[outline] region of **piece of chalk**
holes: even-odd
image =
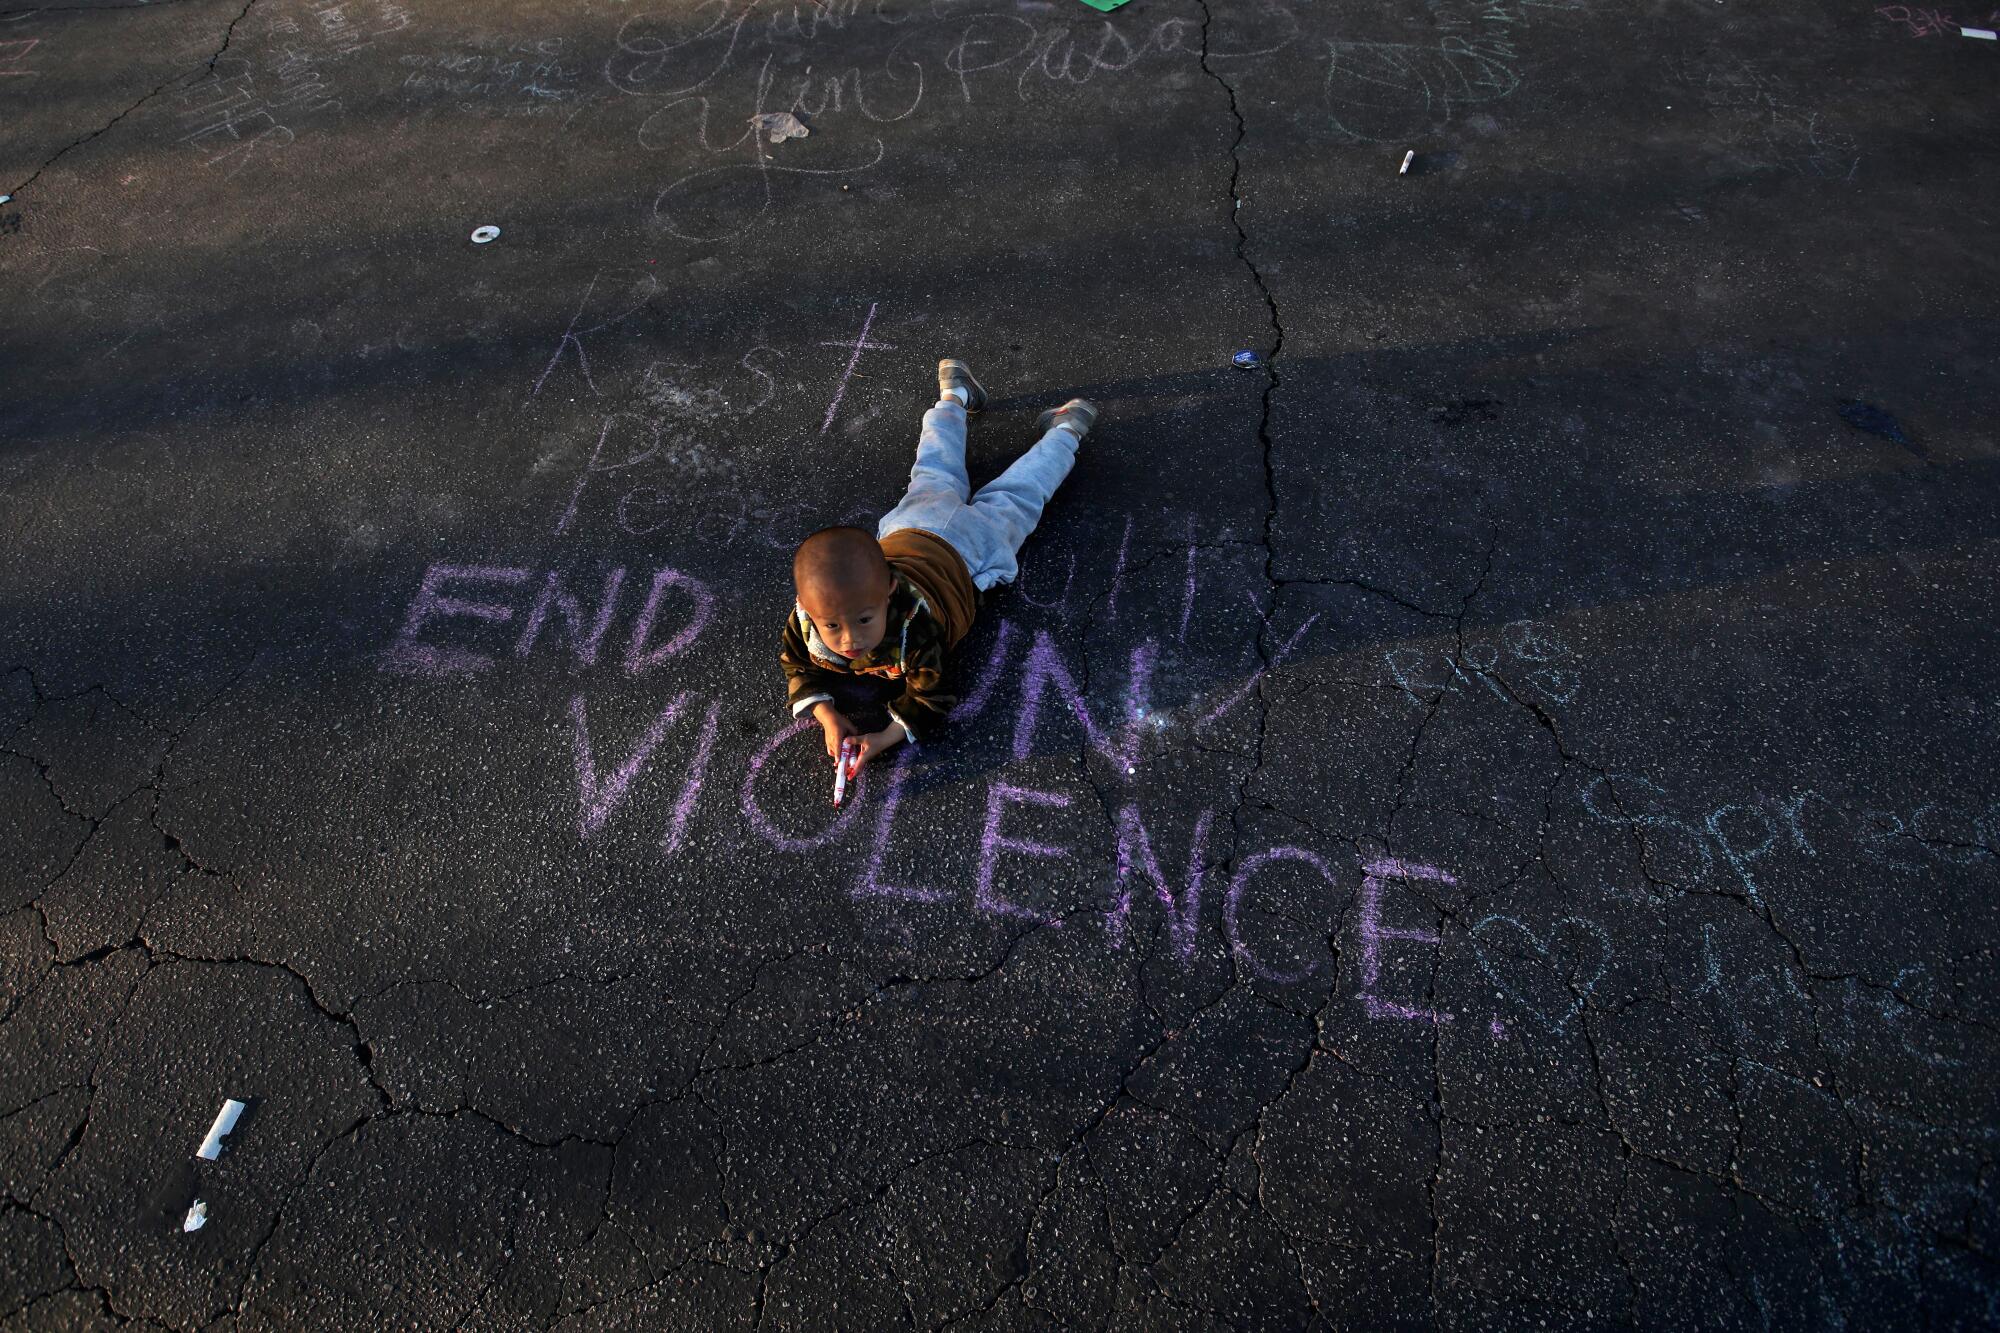
[[[842,741],[838,755],[835,760],[836,771],[833,803],[837,808],[843,803],[847,784],[850,778],[858,769],[858,743],[850,738]]]
[[[196,1199],[188,1211],[183,1222],[184,1233],[200,1230],[208,1221],[207,1205],[204,1200]]]
[[[3,205],[11,201],[13,196],[10,194],[0,194],[0,205]]]
[[[1995,30],[1964,27],[1960,30],[1963,37],[1989,40],[1995,40],[2000,37]]]
[[[1414,159],[1414,150],[1407,150],[1399,169],[1398,175],[1406,174]]]
[[[197,1150],[196,1157],[206,1160],[216,1160],[221,1152],[221,1140],[233,1130],[246,1104],[234,1099],[226,1099],[205,1138]]]

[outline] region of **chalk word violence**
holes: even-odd
[[[893,852],[913,838],[904,804],[919,752],[907,747],[860,775],[850,800],[829,816],[768,781],[779,755],[803,746],[816,770],[821,744],[810,718],[787,723],[749,753],[733,796],[744,828],[774,854],[846,860],[843,889],[853,902],[964,906],[985,920],[1037,929],[1093,929],[1114,953],[1154,938],[1159,961],[1195,967],[1206,927],[1245,973],[1280,986],[1338,979],[1368,1019],[1507,1041],[1520,1031],[1560,1040],[1573,1029],[1614,960],[1609,933],[1583,912],[1534,923],[1501,912],[1459,922],[1451,940],[1488,983],[1490,1003],[1469,1014],[1441,1005],[1420,980],[1447,950],[1446,926],[1432,899],[1459,879],[1451,868],[1400,856],[1362,855],[1355,878],[1306,846],[1248,848],[1219,881],[1211,857],[1217,809],[1199,809],[1182,845],[1183,820],[1142,812],[1136,773],[1165,714],[1151,696],[1161,644],[1149,639],[1131,650],[1120,699],[1092,707],[1052,634],[1000,619],[993,645],[954,715],[963,724],[988,711],[1004,680],[1015,685],[1009,756],[1033,759],[1044,723],[1066,713],[1112,776],[1105,797],[1113,873],[1063,911],[1021,899],[1036,870],[1077,863],[1086,851],[1047,832],[1046,818],[1077,806],[1079,796],[1000,774],[984,780],[970,829],[976,852],[963,885],[916,882],[892,872]],[[439,563],[425,569],[379,668],[424,679],[462,679],[535,656],[636,678],[685,659],[712,622],[717,594],[699,579],[672,566],[611,568],[586,575],[523,565]],[[1981,810],[1931,803],[1906,810],[1850,810],[1816,792],[1742,795],[1705,810],[1676,811],[1662,787],[1634,773],[1605,773],[1582,786],[1576,800],[1590,819],[1643,834],[1648,888],[1609,896],[1644,901],[1704,890],[1736,896],[1763,912],[1778,867],[1813,861],[1837,837],[1875,865],[1902,875],[2000,860],[2000,805]],[[694,815],[716,774],[724,697],[677,688],[635,728],[574,694],[567,705],[576,837],[587,844],[612,827],[644,827],[663,859],[686,853]],[[1848,1044],[1862,1025],[1890,1032],[1903,1053],[1937,1069],[1962,1063],[1958,1047],[1910,1001],[1936,993],[1938,982],[1922,964],[1907,964],[1886,990],[1864,991],[1849,977],[1833,1011],[1812,1020],[1824,1041]],[[1708,924],[1689,993],[1709,999],[1742,1039],[1814,1014],[1815,995],[1783,969],[1733,976]],[[1295,913],[1280,906],[1300,886],[1338,911],[1352,952],[1294,951]],[[1530,664],[1567,656],[1567,648],[1531,627],[1505,626],[1497,647]],[[1241,686],[1217,704],[1189,704],[1174,724],[1199,728],[1249,697]],[[1311,619],[1274,651],[1266,671],[1290,658]]]

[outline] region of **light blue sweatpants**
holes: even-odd
[[[1044,507],[1073,467],[1079,440],[1071,429],[1058,425],[979,492],[971,495],[966,465],[967,413],[954,397],[946,397],[926,413],[909,488],[897,506],[879,521],[878,538],[899,529],[918,528],[946,539],[965,560],[975,586],[983,591],[1017,576],[1016,552],[1037,525]]]

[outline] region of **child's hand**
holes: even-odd
[[[828,703],[822,702],[814,707],[813,716],[822,726],[824,740],[829,758],[838,760],[841,744],[844,739],[858,735],[856,727],[842,714]]]
[[[858,763],[864,765],[877,756],[891,749],[905,739],[907,735],[900,723],[892,721],[889,726],[880,732],[870,733],[861,736]]]

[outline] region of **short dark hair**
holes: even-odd
[[[795,551],[793,566],[795,587],[802,590],[809,586],[849,589],[890,582],[894,579],[877,539],[864,529],[842,525],[823,528],[806,537]]]

